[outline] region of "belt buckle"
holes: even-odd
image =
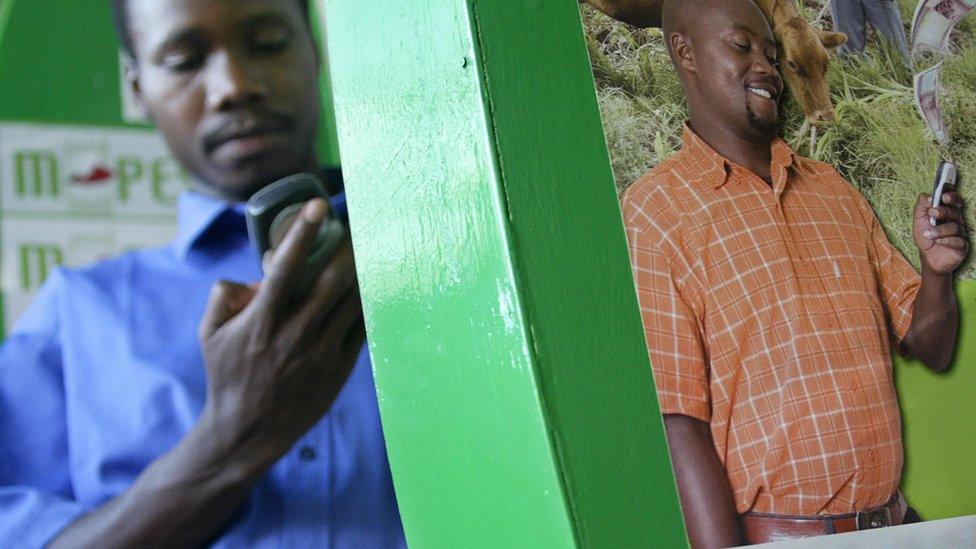
[[[862,530],[873,529],[890,526],[892,522],[891,519],[891,512],[889,507],[881,507],[881,508],[858,510],[856,514],[856,520],[857,530]]]

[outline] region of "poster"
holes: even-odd
[[[0,287],[3,297],[2,322],[5,334],[28,305],[45,278],[57,265],[78,266],[132,249],[160,245],[170,240],[175,233],[176,196],[186,185],[186,175],[169,155],[162,139],[152,130],[9,123],[0,126]]]

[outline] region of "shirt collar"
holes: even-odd
[[[728,179],[728,175],[732,167],[737,165],[725,158],[712,148],[691,129],[687,122],[684,122],[682,136],[683,150],[688,151],[699,164],[699,169],[702,176],[701,182],[710,188],[716,189],[724,185]],[[774,180],[778,178],[778,174],[785,174],[785,169],[795,164],[796,156],[792,150],[782,139],[777,136],[771,142],[772,173]]]
[[[220,224],[222,229],[238,228],[246,238],[245,207],[244,202],[229,202],[187,189],[179,195],[177,207],[177,234],[172,243],[177,259],[184,260],[191,249],[193,249],[214,226]],[[348,224],[348,217],[345,193],[340,191],[332,195],[329,200],[332,211],[335,216]]]
[[[239,216],[243,221],[244,203],[228,202],[193,191],[184,191],[179,195],[177,209],[177,234],[172,244],[177,258],[181,260],[185,259],[188,253],[207,231],[220,219],[228,215]]]

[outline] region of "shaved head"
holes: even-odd
[[[665,0],[662,9],[662,29],[668,48],[669,55],[673,56],[672,45],[668,37],[673,33],[678,33],[688,37],[693,38],[708,19],[708,15],[725,9],[735,4],[743,4],[751,7],[753,11],[762,15],[762,13],[752,0]]]
[[[762,12],[752,0],[666,0],[662,12],[665,39],[671,60],[680,79],[688,103],[690,123],[698,135],[709,134],[716,141],[728,141],[732,135],[754,143],[768,143],[775,135],[779,125],[778,106],[782,91],[782,80],[778,71],[777,46],[768,22]]]
[[[722,3],[717,0],[665,0],[662,10],[662,28],[665,38],[675,32],[688,36],[693,33],[695,21],[700,19],[703,14],[715,4]],[[669,40],[668,47],[669,54],[673,55]]]

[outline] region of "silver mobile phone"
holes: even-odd
[[[946,161],[941,161],[937,169],[935,180],[933,185],[932,198],[932,207],[940,207],[943,193],[947,191],[955,188],[957,176],[957,169],[954,163]],[[938,223],[934,217],[930,217],[930,224],[934,226]]]

